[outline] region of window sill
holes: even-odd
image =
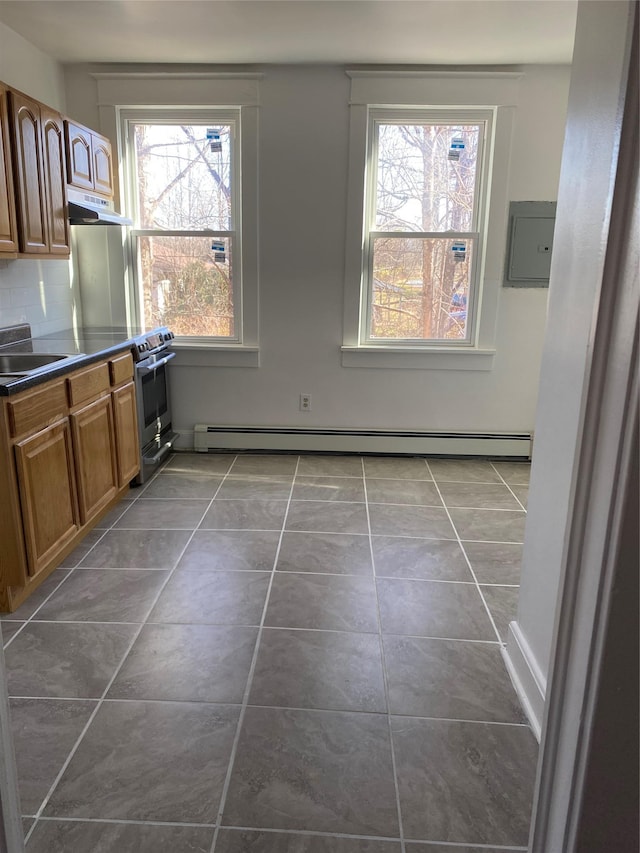
[[[173,364],[178,367],[260,367],[259,347],[234,344],[206,343],[205,342],[191,343],[180,341],[174,341],[173,346],[176,356]]]
[[[450,348],[427,349],[416,347],[341,346],[343,367],[441,370],[474,371],[490,371],[493,366],[494,349]]]

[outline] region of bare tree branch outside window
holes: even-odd
[[[146,326],[169,325],[179,336],[209,336],[233,338],[235,332],[235,323],[232,278],[233,225],[232,221],[232,164],[231,125],[215,126],[215,140],[211,139],[206,125],[135,123],[133,127],[135,142],[138,216],[137,229],[158,232],[138,236],[138,260],[142,283],[143,312]],[[202,231],[227,232],[213,238],[202,236]]]
[[[456,340],[466,339],[470,278],[474,249],[474,240],[448,237],[447,232],[466,234],[475,230],[474,213],[476,203],[480,125],[379,123],[378,128],[374,235],[371,247],[373,258],[371,287],[372,291],[369,335],[372,339],[421,340]]]

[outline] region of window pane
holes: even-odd
[[[374,339],[464,340],[467,336],[469,285],[472,262],[473,241],[441,238],[385,238],[375,238],[373,249],[373,286],[370,337]]]
[[[417,125],[379,124],[375,231],[421,231],[434,232],[450,230],[467,232],[475,230],[473,220],[480,125],[428,124]]]
[[[170,230],[227,230],[231,228],[231,126],[136,124],[132,128],[135,141],[139,221],[138,227],[148,229],[154,228]]]
[[[231,337],[235,336],[231,259],[231,237],[221,240],[208,238],[167,236],[167,237],[138,237],[140,275],[142,283],[142,300],[146,327],[168,325],[177,336],[204,336]],[[212,243],[224,244],[224,251],[212,250]]]

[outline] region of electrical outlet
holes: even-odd
[[[311,412],[311,394],[300,394],[299,403],[299,407],[300,411],[305,412]]]

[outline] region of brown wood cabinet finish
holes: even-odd
[[[67,205],[67,184],[111,199],[114,193],[113,154],[110,140],[86,127],[61,116],[59,112],[0,82],[0,256],[11,257],[34,255],[53,258],[69,256],[70,240]]]
[[[13,90],[9,90],[11,140],[17,209],[19,248],[21,253],[55,256],[68,256],[70,252],[66,202],[66,173],[64,147],[64,126],[62,116],[39,102]]]
[[[0,610],[14,611],[97,522],[127,491],[129,483],[139,470],[136,404],[132,356],[126,351],[21,393],[0,400]]]
[[[67,155],[67,168],[69,184],[80,189],[91,191],[111,198],[114,192],[112,148],[110,140],[90,129],[68,119],[65,124]]]
[[[79,530],[74,467],[69,426],[67,418],[29,438],[17,443],[15,449],[19,487],[20,491],[29,575],[35,575],[48,565],[53,557],[63,549]]]
[[[19,247],[21,252],[33,254],[46,254],[49,250],[47,232],[46,194],[45,187],[44,164],[40,126],[40,106],[37,102],[15,91],[9,91],[9,98],[12,139],[14,174],[19,230]]]
[[[64,256],[69,254],[70,250],[69,228],[66,201],[66,176],[63,120],[61,115],[41,105],[41,124],[43,139],[45,186],[47,198],[47,212],[48,244],[50,253]]]
[[[135,386],[133,382],[129,382],[112,393],[116,442],[118,485],[123,486],[131,481],[138,472],[140,463]]]
[[[79,405],[107,391],[110,386],[110,376],[109,365],[105,362],[90,367],[70,377],[67,382],[69,397],[69,405],[72,407]]]
[[[113,168],[113,162],[111,142],[106,138],[93,134],[92,139],[92,147],[94,178],[94,187],[96,192],[109,197],[113,197],[114,191]]]
[[[126,354],[110,359],[109,365],[111,384],[115,386],[132,379],[133,375],[133,360],[130,352]]]
[[[85,524],[102,509],[110,503],[117,493],[118,481],[116,470],[116,458],[111,395],[107,395],[93,402],[70,416],[72,432],[81,524]]]
[[[91,142],[91,131],[71,122],[66,120],[65,127],[67,146],[67,169],[69,183],[81,189],[94,190],[92,149]]]
[[[53,381],[19,395],[14,399],[10,399],[7,403],[8,423],[10,435],[15,438],[27,433],[32,433],[66,416],[68,408],[65,381],[62,379]]]
[[[9,254],[14,257],[18,250],[17,225],[16,220],[12,165],[11,160],[8,115],[7,90],[5,86],[0,83],[0,253],[5,257]]]

